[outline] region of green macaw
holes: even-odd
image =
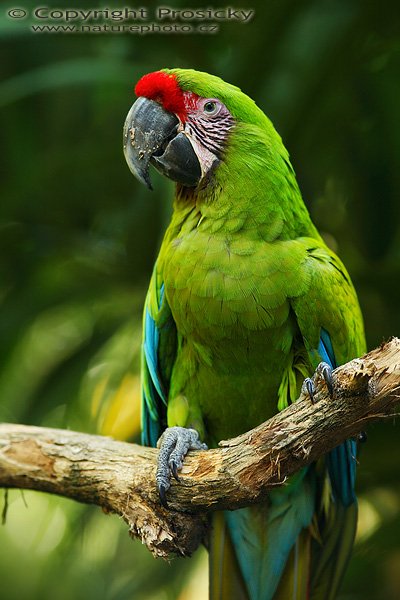
[[[365,352],[362,318],[356,296],[346,268],[320,237],[304,205],[287,151],[270,121],[247,95],[217,77],[192,70],[166,69],[143,76],[134,88],[138,97],[128,114],[124,130],[124,151],[129,167],[136,177],[150,188],[149,164],[176,182],[174,210],[155,265],[145,305],[142,362],[143,414],[143,443],[155,446],[161,434],[157,485],[164,505],[171,475],[176,477],[188,449],[209,447],[253,428],[298,398],[304,380],[312,397],[311,375],[318,364],[331,390],[330,369]],[[353,544],[357,515],[355,493],[356,441],[348,440],[321,460],[291,477],[288,483],[271,492],[265,504],[215,515],[210,542],[210,598],[215,599],[331,599],[335,596]]]

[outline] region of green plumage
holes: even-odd
[[[287,152],[271,123],[255,103],[238,89],[213,76],[195,71],[174,69],[166,72],[175,74],[182,89],[223,101],[237,122],[230,133],[225,153],[208,186],[198,190],[177,186],[173,217],[162,244],[150,286],[146,307],[160,331],[158,359],[168,398],[167,426],[194,427],[209,445],[251,429],[297,398],[304,377],[311,375],[319,360],[318,348],[322,329],[329,334],[337,364],[343,363],[363,353],[365,348],[362,320],[354,289],[343,265],[320,237],[304,205]],[[291,506],[301,507],[309,497],[310,517],[305,509],[301,518],[294,514],[293,521],[301,534],[296,545],[298,574],[309,570],[310,556],[326,536],[337,508],[330,501],[329,481],[324,466],[320,465],[303,474],[297,488],[281,488],[279,499],[281,509],[290,496]],[[227,562],[229,535],[225,544],[211,559],[224,567],[213,566],[214,581],[211,586],[215,598],[235,598],[221,590],[232,575]],[[264,506],[256,528],[263,531],[259,541],[268,551],[268,533],[279,529],[276,515],[271,517],[271,507]],[[282,598],[305,598],[308,584],[290,583],[290,558],[280,586]],[[252,598],[268,598],[261,583],[249,591]],[[348,552],[351,541],[341,548],[340,541],[334,545],[334,556]],[[319,593],[310,597],[330,598],[318,579]],[[271,504],[278,515],[278,496],[271,496]],[[267,578],[270,561],[259,569]],[[286,595],[294,585],[298,595]],[[331,552],[329,568],[335,570]]]

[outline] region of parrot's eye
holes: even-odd
[[[204,113],[208,116],[212,116],[216,115],[219,111],[220,109],[220,105],[214,100],[207,100],[204,105],[203,108]]]

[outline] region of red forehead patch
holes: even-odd
[[[175,113],[183,120],[186,116],[186,111],[183,91],[179,86],[177,79],[175,75],[157,71],[143,76],[138,82],[135,87],[135,94],[161,103],[165,110]]]

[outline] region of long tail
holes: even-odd
[[[216,516],[210,547],[210,600],[334,600],[343,576],[353,546],[357,520],[357,503],[354,489],[356,473],[356,444],[354,440],[347,440],[319,461],[291,477],[288,484],[269,493],[269,503]],[[329,334],[323,329],[317,354],[335,369],[336,362]]]
[[[285,582],[282,598],[291,598],[296,599],[305,598],[308,587],[310,548],[310,534],[309,530],[315,509],[315,487],[313,470],[305,469],[291,478],[287,486],[277,489],[270,494],[268,503],[231,512],[216,516],[213,529],[210,557],[210,600],[244,599],[251,600],[271,600],[279,590],[281,580]],[[281,578],[285,570],[290,570],[290,576]]]
[[[347,508],[339,501],[335,502],[330,489],[320,492],[315,468],[311,467],[295,475],[288,485],[273,491],[270,495],[268,503],[235,511],[216,514],[214,518],[210,549],[210,600],[331,600],[335,598],[353,545],[357,515],[357,506],[355,502]]]

